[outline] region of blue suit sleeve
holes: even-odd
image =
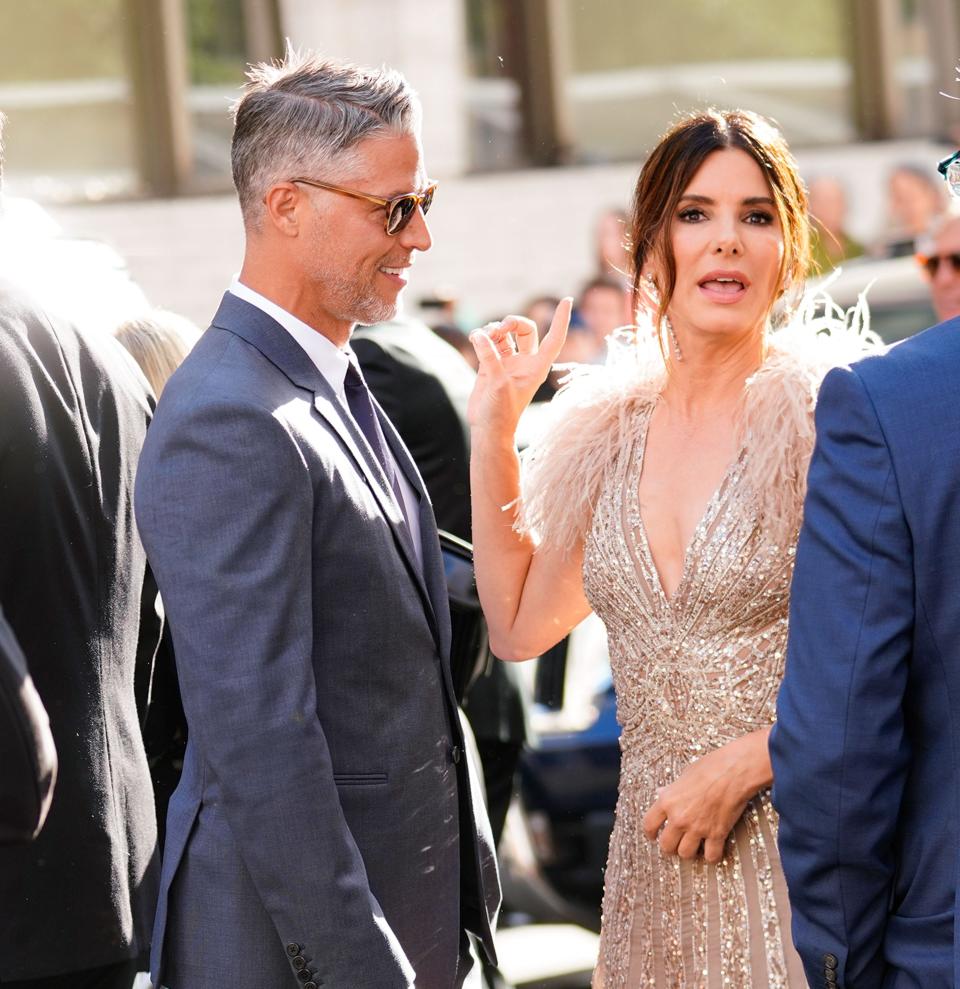
[[[384,989],[405,989],[414,981],[412,968],[369,887],[366,870],[340,805],[328,744],[318,716],[313,640],[314,610],[325,606],[311,592],[313,540],[310,532],[316,513],[314,483],[295,439],[268,410],[211,400],[173,422],[154,422],[137,477],[137,522],[164,598],[173,633],[184,708],[206,766],[219,782],[224,810],[240,854],[283,943],[297,943],[320,967],[320,976],[329,985]]]
[[[848,989],[880,986],[885,968],[882,948],[894,870],[894,834],[909,758],[902,705],[906,686],[914,617],[912,544],[889,451],[868,392],[855,369],[834,369],[823,382],[816,413],[817,433],[791,596],[789,645],[785,677],[778,700],[778,720],[769,742],[774,772],[773,802],[781,816],[779,842],[793,910],[793,935],[811,985],[822,983],[826,956],[835,955],[838,983]]]

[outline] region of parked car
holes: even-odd
[[[570,640],[532,662],[526,672],[534,700],[531,712],[531,739],[521,761],[519,793],[509,817],[501,848],[501,865],[506,907],[545,921],[570,921],[598,930],[604,867],[616,802],[620,759],[615,700],[602,624],[594,617],[571,634]],[[848,263],[827,287],[832,299],[845,309],[855,305],[861,292],[867,291],[871,328],[890,344],[936,323],[926,283],[913,257],[888,260],[859,260]],[[541,407],[527,423],[526,435],[539,429],[545,410]]]
[[[856,304],[859,294],[866,292],[870,316],[870,327],[887,343],[894,343],[935,324],[937,320],[930,298],[929,287],[914,257],[900,257],[889,259],[858,258],[845,263],[838,274],[826,276],[813,285],[829,282],[827,289],[836,303],[846,309]]]

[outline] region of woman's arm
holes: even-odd
[[[772,783],[773,776],[768,749],[769,728],[759,729],[714,750],[691,764],[675,782],[661,789],[654,803],[643,818],[642,825],[647,839],[657,840],[665,854],[675,854],[684,859],[694,859],[703,845],[703,859],[714,864],[721,861],[726,840],[750,799]]]
[[[556,360],[565,338],[573,300],[564,299],[558,307],[549,331],[538,347],[536,327],[531,321],[513,316],[476,332],[471,336],[480,364],[468,412],[471,429],[471,478],[474,555],[478,589],[488,625],[492,651],[502,659],[519,660],[536,656],[558,641],[591,611],[581,588],[582,546],[568,555],[552,550],[538,550],[532,539],[513,530],[520,490],[520,467],[514,439],[520,416]]]

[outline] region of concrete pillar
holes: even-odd
[[[125,7],[135,109],[137,157],[142,184],[149,194],[162,197],[172,196],[184,191],[192,173],[192,154],[190,121],[187,106],[188,73],[187,62],[187,33],[182,0],[125,0]]]
[[[271,61],[283,54],[283,43],[280,25],[280,17],[277,0],[242,0],[242,4],[246,41],[246,53],[249,62]]]
[[[465,81],[467,62],[463,3],[459,0],[279,0],[281,31],[296,47],[304,47],[366,65],[388,64],[402,72],[420,95],[424,113],[424,147],[427,168],[431,176],[440,178],[463,173],[468,165]]]
[[[854,116],[860,137],[869,140],[891,139],[899,136],[902,104],[896,78],[896,65],[898,52],[897,37],[900,26],[900,0],[852,0],[850,8],[852,25],[851,38],[854,75]]]
[[[956,0],[923,0],[922,8],[929,47],[934,85],[932,95],[936,133],[932,136],[955,143],[960,139],[960,59],[960,14]]]
[[[510,9],[513,21],[513,31],[522,50],[519,74],[526,146],[530,161],[537,166],[561,165],[569,162],[572,155],[572,129],[566,84],[571,72],[570,62],[571,50],[569,5],[566,0],[519,0]]]

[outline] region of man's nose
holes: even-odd
[[[432,245],[432,237],[425,216],[421,207],[417,206],[411,219],[397,237],[405,248],[412,250],[418,250],[422,252],[429,250]]]

